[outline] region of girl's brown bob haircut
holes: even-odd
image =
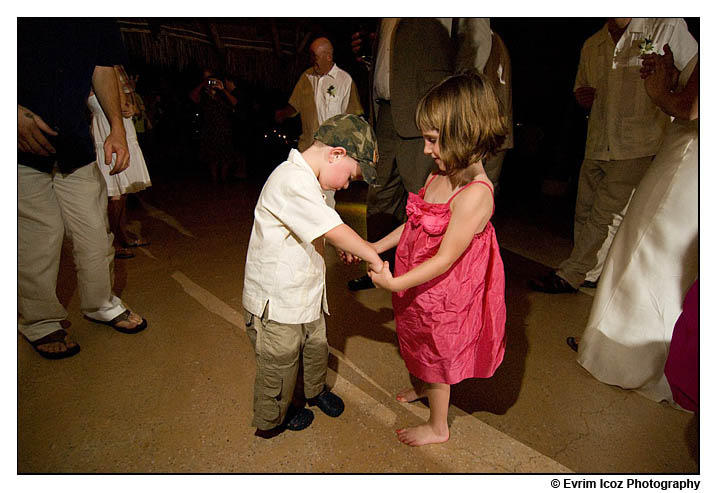
[[[490,82],[481,74],[474,71],[448,77],[433,87],[421,98],[418,104],[415,117],[417,127],[423,131],[437,130],[440,156],[447,171],[438,173],[451,176],[479,160],[485,160],[499,150],[507,134],[507,129],[501,105]]]

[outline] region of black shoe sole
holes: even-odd
[[[256,436],[265,439],[270,439],[275,437],[282,433],[287,429],[283,426],[279,426],[268,430],[263,430],[257,429],[254,434]]]

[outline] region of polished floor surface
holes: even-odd
[[[139,335],[125,335],[82,319],[69,245],[64,248],[58,291],[69,312],[69,330],[83,350],[68,361],[42,360],[19,335],[17,341],[17,473],[673,473],[698,473],[698,420],[691,414],[646,399],[633,392],[599,383],[576,363],[576,355],[565,345],[565,336],[581,334],[593,299],[590,290],[564,295],[547,295],[528,291],[525,280],[558,264],[570,251],[570,212],[548,199],[526,204],[499,200],[494,221],[505,264],[508,338],[505,360],[493,379],[465,381],[452,388],[450,413],[451,439],[446,444],[412,448],[397,442],[394,429],[421,422],[428,414],[426,403],[399,404],[394,394],[409,384],[409,376],[398,353],[389,293],[374,289],[351,294],[345,282],[361,274],[361,266],[345,267],[330,248],[327,256],[328,272],[330,368],[329,383],[346,402],[346,412],[336,419],[317,412],[313,425],[301,432],[288,431],[270,440],[254,437],[251,420],[254,355],[245,331],[241,299],[245,253],[261,179],[214,187],[188,179],[158,181],[130,206],[131,229],[152,240],[149,246],[136,249],[136,258],[115,261],[115,290],[129,306],[149,320],[149,328]],[[364,233],[364,187],[357,185],[337,194],[339,212],[348,224]]]

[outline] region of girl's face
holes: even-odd
[[[440,150],[438,141],[439,135],[438,130],[423,130],[422,133],[424,140],[424,153],[432,158],[439,168],[440,170],[444,171],[445,169],[440,157]]]

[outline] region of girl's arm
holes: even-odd
[[[386,268],[380,274],[370,273],[373,282],[378,286],[394,292],[405,290],[424,283],[445,273],[464,252],[472,240],[474,235],[485,227],[491,215],[493,202],[490,191],[483,186],[474,186],[468,188],[458,195],[452,203],[452,215],[446,232],[436,255],[399,277],[393,278]]]
[[[405,225],[402,224],[392,232],[376,242],[368,243],[380,254],[397,246]],[[339,249],[338,250],[338,254],[343,262],[348,265],[358,263],[362,260],[360,258]]]
[[[397,246],[404,229],[405,222],[383,238],[370,244],[376,249],[377,253],[382,253],[393,248]]]

